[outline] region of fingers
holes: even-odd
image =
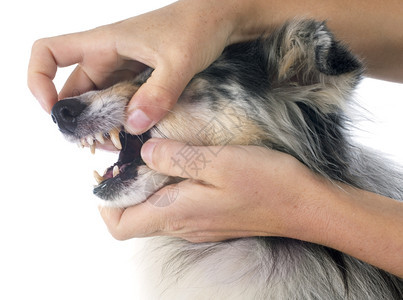
[[[213,223],[209,220],[199,220],[197,223],[194,219],[198,217],[193,207],[189,213],[189,207],[180,204],[176,206],[170,203],[165,206],[160,206],[154,199],[149,199],[145,202],[125,209],[117,208],[100,207],[99,211],[109,231],[114,238],[118,240],[127,240],[133,238],[157,236],[169,236],[180,237],[193,243],[210,242],[216,242],[235,238],[262,235],[268,235],[263,232],[215,229],[208,228]],[[151,198],[160,198],[166,196],[167,188],[157,195],[152,196]],[[179,202],[192,200],[181,194],[182,199],[175,199]]]
[[[95,83],[91,79],[80,66],[77,66],[71,74],[66,82],[63,87],[59,94],[59,99],[64,99],[64,98],[77,96],[91,90],[94,90],[96,87]]]
[[[207,182],[214,182],[214,180],[218,180],[220,167],[226,161],[224,156],[218,160],[214,154],[217,149],[215,148],[222,146],[200,147],[166,139],[151,139],[144,144],[141,150],[141,155],[143,159],[149,167],[159,172],[167,175],[204,181]]]
[[[188,181],[184,181],[178,184],[169,185],[161,189],[151,196],[144,202],[126,209],[102,207],[99,208],[100,213],[109,231],[113,237],[119,240],[126,240],[135,237],[166,236],[171,236],[182,237],[189,240],[198,233],[191,233],[197,231],[197,227],[194,221],[194,217],[195,213],[192,199],[188,197],[195,193],[204,195],[205,187]],[[196,222],[200,226],[202,222]]]
[[[113,237],[119,240],[124,240],[136,237],[144,237],[160,235],[178,235],[184,227],[179,224],[185,217],[184,209],[182,204],[187,202],[186,189],[174,184],[163,188],[152,195],[144,202],[124,209],[118,208],[100,207],[99,211],[109,231]],[[175,193],[171,194],[174,189]]]
[[[58,100],[57,92],[55,87],[49,75],[40,73],[41,72],[35,72],[35,74],[28,74],[28,86],[34,96],[40,104],[44,110],[48,113],[50,113],[53,106]]]
[[[28,71],[28,85],[32,93],[40,103],[44,110],[49,113],[53,105],[57,100],[57,91],[52,81],[55,76],[57,69],[57,64],[55,59],[47,44],[47,40],[40,40],[35,42],[32,48]]]
[[[46,39],[42,39],[35,42],[32,48],[30,61],[28,68],[28,85],[32,93],[38,100],[44,109],[49,112],[58,99],[57,92],[55,87],[52,81],[56,75],[57,67],[62,67],[71,65],[81,61],[80,40],[78,33]]]
[[[114,238],[118,240],[126,240],[135,237],[139,237],[152,236],[160,232],[161,222],[162,218],[158,218],[159,214],[158,211],[153,210],[153,206],[146,203],[142,203],[135,206],[124,209],[120,208],[116,208],[100,207],[99,210],[102,217],[109,231]]]
[[[143,84],[133,97],[128,108],[128,128],[131,133],[139,134],[149,129],[165,116],[173,107],[176,103],[179,97],[194,74],[194,73],[186,68],[185,67],[186,73],[181,73],[177,70],[158,65],[145,84]]]

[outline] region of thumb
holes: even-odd
[[[143,146],[141,150],[141,155],[143,159],[149,167],[163,174],[177,177],[188,178],[205,181],[207,182],[219,172],[216,170],[217,164],[214,153],[221,147],[219,146],[195,146],[167,139],[160,139],[154,138],[147,141]]]
[[[147,82],[142,85],[132,98],[128,106],[128,118],[126,128],[133,134],[139,134],[144,132],[153,126],[167,114],[175,105],[179,97],[194,74],[190,73],[187,74],[176,71],[171,71],[171,68],[156,68],[151,75]]]

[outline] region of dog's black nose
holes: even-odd
[[[51,113],[52,118],[54,122],[58,125],[59,129],[64,133],[74,133],[77,126],[77,117],[83,112],[87,105],[83,103],[79,100],[75,98],[69,98],[57,102],[53,107]]]

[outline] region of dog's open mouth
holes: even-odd
[[[126,181],[135,178],[137,175],[137,166],[145,164],[141,158],[140,152],[142,146],[150,137],[149,131],[140,135],[132,135],[124,131],[119,132],[117,131],[113,131],[102,137],[98,136],[93,140],[90,146],[91,152],[95,152],[95,143],[100,144],[104,143],[104,137],[109,138],[116,149],[120,150],[119,157],[116,163],[108,168],[106,170],[102,176],[96,171],[94,171],[94,176],[98,184],[94,188],[94,194],[103,199],[108,200],[115,189],[117,191],[118,187]]]

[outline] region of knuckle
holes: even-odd
[[[38,55],[40,56],[43,52],[48,50],[49,48],[49,38],[41,38],[43,39],[39,39],[34,42],[31,49],[31,61],[33,57],[37,57]]]
[[[152,103],[164,110],[170,110],[176,103],[179,96],[182,91],[177,88],[176,86],[171,83],[157,82],[147,82],[148,90],[147,101]]]
[[[125,227],[123,227],[120,221],[116,222],[106,221],[107,228],[112,237],[117,240],[122,241],[126,240],[130,238],[131,238],[128,231]]]
[[[153,80],[149,79],[145,84],[143,84],[135,95],[136,97],[134,106],[140,107],[146,114],[150,118],[155,121],[161,120],[166,114],[172,110],[178,99],[182,91],[177,89],[172,83],[165,83],[160,79],[156,76]]]
[[[50,48],[52,43],[53,38],[42,38],[35,41],[32,46],[32,53],[41,53],[44,51],[49,51]]]
[[[48,38],[43,38],[36,40],[33,44],[32,48],[35,49],[42,48],[47,44]]]
[[[113,238],[119,241],[124,241],[129,239],[130,238],[126,232],[122,230],[121,231],[119,227],[112,227],[114,228],[109,228],[109,231]]]

